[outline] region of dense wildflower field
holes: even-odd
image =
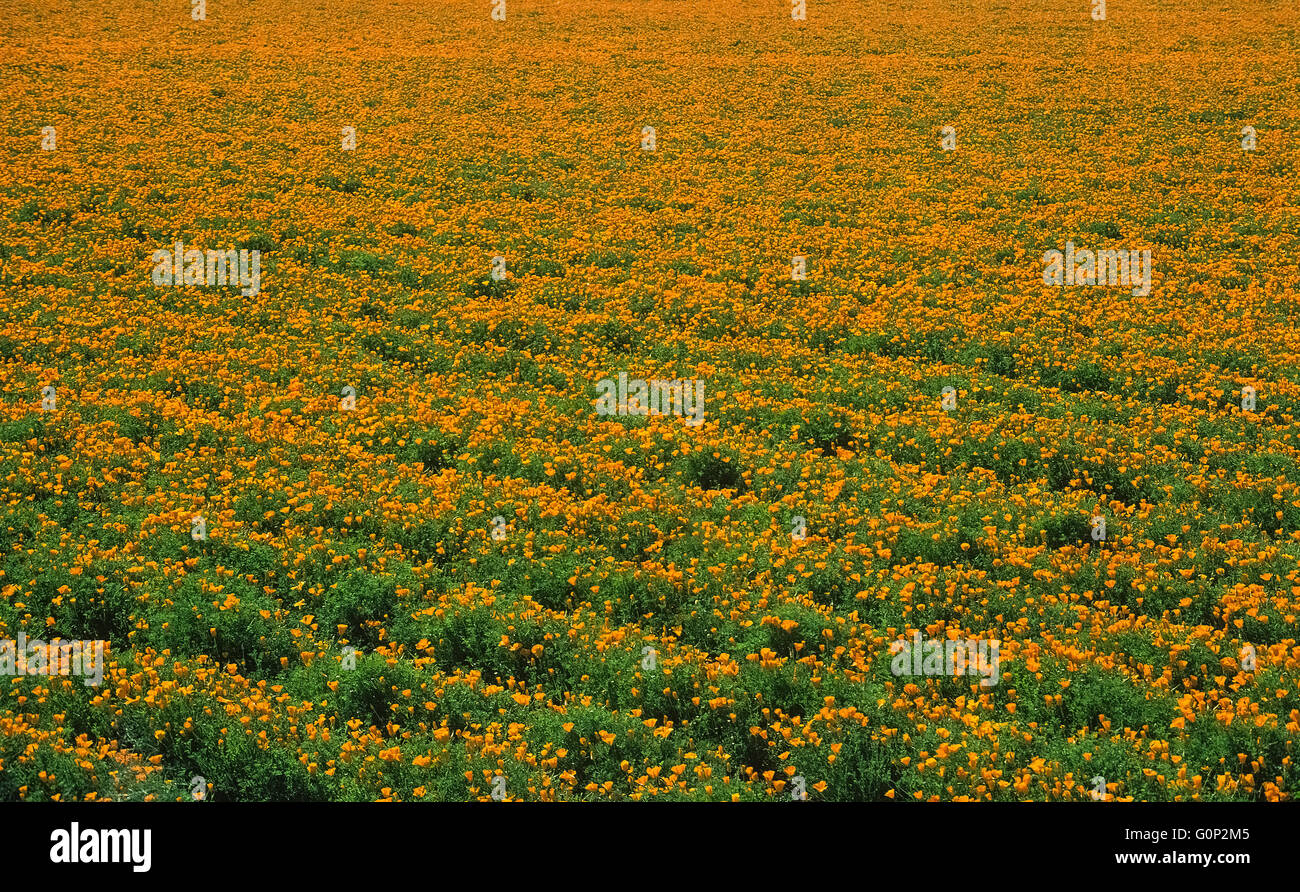
[[[0,639],[104,641],[102,679],[33,671],[31,652],[0,658],[0,800],[1280,800],[1294,798],[1300,711],[1300,195],[1299,8],[1265,0],[1112,0],[1100,20],[1088,0],[989,2],[808,0],[800,18],[787,0],[510,0],[502,20],[490,0],[206,1],[202,18],[187,0],[15,1],[0,21],[0,289]],[[1071,264],[1086,252],[1117,252],[1133,263],[1121,285]],[[975,672],[937,662],[920,642],[980,642]],[[669,412],[637,413],[637,381],[678,381]],[[213,283],[206,252],[190,276],[192,251],[231,252],[228,281]]]

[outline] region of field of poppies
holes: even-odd
[[[105,642],[101,679],[53,673],[37,651],[0,651],[0,800],[1284,800],[1296,797],[1300,724],[1300,6],[1266,0],[1093,1],[639,0],[112,0],[58,4],[14,0],[0,19],[0,640]],[[978,665],[953,667],[951,642],[980,644]],[[1053,250],[1065,259],[1061,285],[1044,270]]]

